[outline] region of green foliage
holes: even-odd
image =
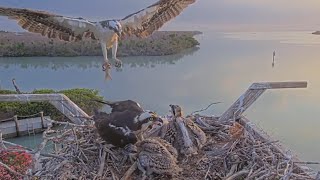
[[[47,102],[29,102],[25,103],[17,102],[0,102],[0,114],[15,114],[21,116],[26,116],[38,113],[42,111],[44,112],[44,115],[48,115],[52,118],[56,120],[61,120],[65,117],[53,106]],[[49,89],[41,89],[32,91],[31,94],[46,94],[59,93],[64,94],[72,100],[76,104],[88,114],[92,114],[95,109],[101,109],[103,105],[100,103],[98,103],[91,100],[96,99],[103,100],[103,97],[99,95],[99,91],[91,89],[77,88],[78,89],[70,89],[66,90],[56,91]],[[0,94],[16,94],[16,91],[4,90],[0,90]]]
[[[19,38],[20,36],[11,35],[9,40],[3,36],[0,40],[0,56],[8,57],[29,56],[63,56],[67,57],[74,56],[102,56],[102,53],[100,45],[97,41],[87,39],[83,41],[68,43],[61,41],[50,39],[41,39],[29,37],[23,40],[23,43]],[[140,38],[130,37],[124,40],[119,41],[118,56],[137,56],[150,55],[155,56],[176,54],[181,52],[183,50],[197,46],[200,43],[193,37],[199,32],[155,32],[151,37],[145,38]],[[111,55],[111,50],[109,50],[107,55]]]
[[[16,45],[18,50],[22,50],[25,46],[26,45],[22,42],[23,43],[17,43],[17,45]]]

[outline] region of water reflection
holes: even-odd
[[[35,69],[40,68],[49,68],[55,71],[60,70],[67,70],[70,68],[77,68],[83,70],[93,68],[100,68],[102,63],[101,61],[101,57],[97,57],[92,57],[8,57],[0,59],[0,67],[6,69],[10,68],[14,66],[24,69],[33,68]],[[195,47],[186,50],[180,53],[174,55],[162,56],[146,56],[140,57],[142,56],[130,57],[119,57],[123,62],[124,66],[131,67],[137,67],[154,68],[158,65],[162,65],[164,64],[169,65],[173,65],[177,62],[182,60],[186,56],[192,55],[201,48]],[[122,69],[115,69],[119,72]]]
[[[171,65],[175,65],[176,63],[177,62],[181,60],[186,56],[190,56],[192,55],[200,49],[199,47],[193,47],[195,48],[188,49],[180,53],[174,55],[166,56],[162,56],[144,57],[145,58],[137,57],[123,58],[123,62],[126,66],[126,64],[131,67],[141,67],[154,68],[158,65],[165,65],[163,64]]]

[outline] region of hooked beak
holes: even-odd
[[[157,117],[156,116],[155,120],[150,123],[147,129],[149,130],[147,131],[151,131],[157,129],[163,125],[164,123],[165,122],[161,119],[163,118]]]
[[[175,110],[174,105],[170,104],[169,106],[170,106],[172,114],[173,114],[174,117],[175,115]]]

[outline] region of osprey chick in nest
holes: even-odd
[[[137,143],[136,145],[138,150],[138,154],[137,163],[138,169],[143,172],[143,176],[142,179],[146,179],[146,176],[150,176],[153,173],[160,174],[169,175],[173,176],[178,174],[178,173],[183,170],[177,165],[177,157],[178,155],[176,149],[170,144],[166,141],[160,138],[156,137],[152,138],[149,138]]]
[[[116,60],[115,67],[121,67],[122,62],[116,57],[119,39],[127,36],[134,35],[141,38],[148,36],[163,26],[164,24],[177,16],[186,8],[191,4],[192,4],[197,0],[159,0],[158,2],[139,11],[129,15],[121,19],[114,19],[95,22],[87,20],[83,18],[74,18],[41,11],[25,9],[0,7],[0,16],[7,16],[11,19],[15,19],[22,28],[34,33],[38,33],[49,38],[57,38],[66,41],[79,41],[85,38],[91,38],[100,42],[105,62],[103,63],[102,68],[104,71],[110,68],[110,64],[107,55],[107,49],[112,48],[112,57]]]
[[[179,154],[183,156],[189,156],[193,154],[197,154],[198,150],[203,147],[207,140],[206,135],[191,119],[183,117],[183,113],[181,107],[177,105],[170,105],[172,115],[172,119],[162,119],[162,123],[158,127],[154,126],[149,132],[148,130],[148,136],[158,136],[164,139],[173,145],[177,149]]]

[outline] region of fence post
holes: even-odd
[[[13,118],[15,122],[16,129],[16,133],[19,138],[20,134],[20,133],[18,121],[18,117],[16,114]]]
[[[41,110],[40,115],[42,128],[43,130],[45,128],[44,119],[44,112],[42,111]]]

